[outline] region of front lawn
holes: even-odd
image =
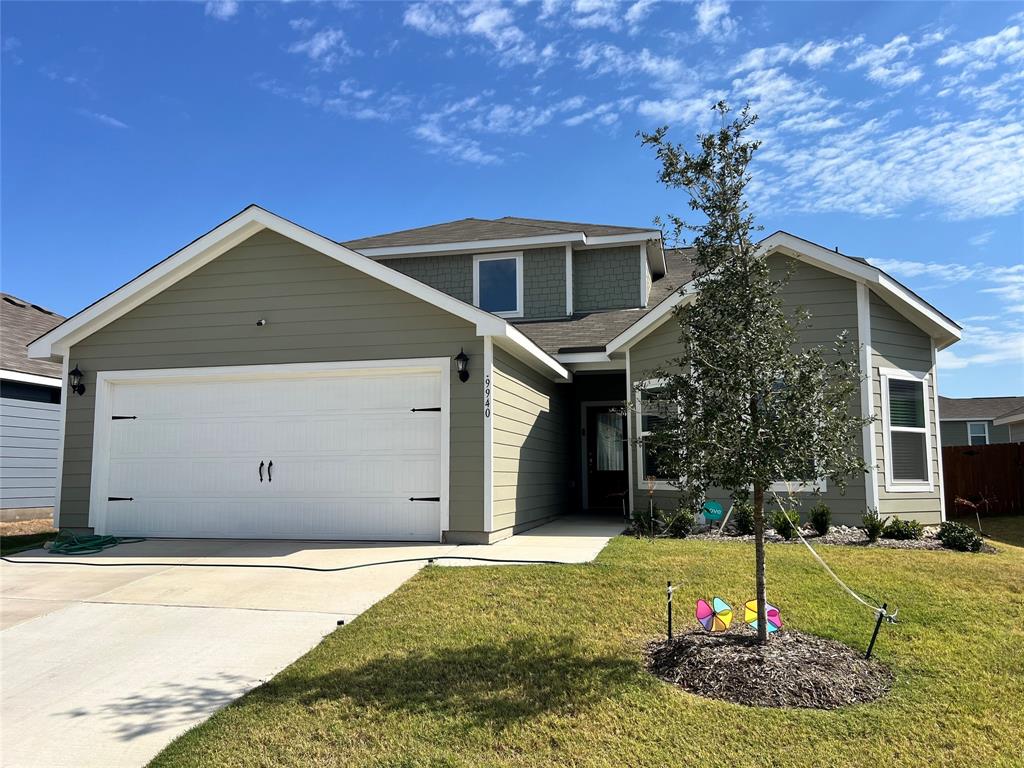
[[[695,698],[653,678],[643,670],[642,644],[663,631],[665,580],[677,583],[677,627],[691,627],[694,599],[718,594],[740,609],[753,595],[753,546],[737,542],[640,541],[619,536],[592,565],[459,568],[431,567],[264,685],[170,745],[154,762],[154,766],[728,766],[1020,766],[1024,715],[1024,549],[1001,544],[996,555],[822,547],[823,556],[853,586],[899,607],[899,625],[883,627],[875,655],[896,671],[894,691],[877,703],[832,712],[756,709]],[[769,600],[779,606],[786,625],[863,648],[871,632],[872,616],[841,593],[802,546],[768,545]]]

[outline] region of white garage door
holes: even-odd
[[[439,540],[441,532],[441,495],[447,493],[442,460],[441,376],[437,368],[342,371],[274,377],[249,375],[122,381],[107,384],[108,402],[96,418],[108,419],[105,515],[97,529],[109,534],[166,537]]]

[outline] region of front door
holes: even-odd
[[[585,434],[586,458],[586,508],[593,510],[614,510],[621,513],[623,509],[623,500],[628,490],[626,458],[627,435],[624,408],[620,405],[586,406]]]

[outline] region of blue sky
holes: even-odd
[[[75,312],[253,201],[328,236],[341,239],[469,216],[515,215],[640,225],[667,211],[686,213],[686,199],[657,185],[655,159],[639,147],[634,132],[669,122],[678,141],[709,125],[709,106],[719,97],[754,103],[764,146],[754,167],[753,206],[766,230],[782,229],[878,263],[965,326],[964,339],[941,356],[940,392],[958,397],[1024,392],[1024,3],[848,3],[609,2],[323,3],[260,4],[228,1],[202,3],[2,3],[2,283],[5,290],[67,314]]]

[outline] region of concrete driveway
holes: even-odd
[[[622,526],[613,522],[566,518],[491,546],[412,545],[377,543],[192,540],[152,540],[119,547],[74,561],[132,564],[128,567],[95,567],[60,564],[58,557],[38,550],[17,554],[17,560],[46,560],[48,564],[0,563],[0,673],[2,680],[0,755],[3,766],[136,766],[145,764],[167,743],[226,704],[272,676],[313,647],[343,619],[346,623],[399,587],[425,564],[420,562],[385,565],[332,573],[253,568],[221,568],[217,564],[264,564],[336,567],[410,558],[454,556],[589,562]]]

